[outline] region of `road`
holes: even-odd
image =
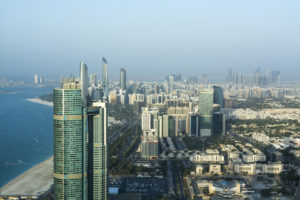
[[[109,136],[108,140],[109,144],[111,144],[115,142],[119,137],[121,137],[124,131],[125,130],[130,127],[130,126],[135,125],[138,123],[138,119],[134,119],[134,120],[127,122],[119,129],[117,130]]]

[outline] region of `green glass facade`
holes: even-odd
[[[55,200],[66,199],[79,199],[77,200],[87,199],[87,114],[86,109],[82,107],[82,102],[81,91],[80,87],[75,84],[75,88],[70,86],[68,89],[54,89],[54,123],[54,195]]]
[[[107,157],[108,153],[107,144],[107,136],[106,132],[107,122],[106,108],[104,107],[94,107],[88,108],[88,122],[89,142],[88,149],[89,147],[88,162],[88,199],[95,200],[104,200],[108,199],[108,162]]]
[[[199,110],[200,120],[199,124],[200,130],[200,134],[202,137],[202,133],[206,133],[211,134],[213,126],[213,90],[211,89],[206,90],[200,91],[199,98]]]

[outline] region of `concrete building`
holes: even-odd
[[[190,161],[197,163],[224,163],[224,157],[223,155],[213,154],[196,153],[194,154],[192,154],[189,159],[190,159]]]
[[[141,137],[141,155],[142,159],[157,159],[159,154],[158,134],[154,129],[153,129],[149,130],[143,131],[143,135]]]
[[[221,165],[219,164],[210,164],[209,167],[209,173],[214,174],[221,174]]]
[[[201,165],[197,165],[196,168],[196,174],[202,174],[203,172],[203,166]]]
[[[256,167],[254,163],[245,164],[241,163],[237,164],[234,164],[234,172],[239,173],[244,173],[250,175],[256,174],[255,173]]]

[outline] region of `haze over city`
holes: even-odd
[[[299,1],[265,0],[187,1],[169,0],[87,1],[67,0],[63,1],[11,0],[0,2],[0,200],[153,200],[212,200],[235,199],[245,200],[300,199],[300,44]]]
[[[299,1],[276,1],[272,0],[262,1],[189,1],[111,1],[107,2],[93,1],[29,1],[0,1],[0,22],[1,26],[0,37],[0,71],[1,77],[31,81],[33,72],[55,79],[62,75],[77,74],[79,70],[79,61],[84,61],[89,68],[89,73],[96,73],[100,76],[100,63],[103,56],[109,61],[109,75],[112,81],[118,79],[120,67],[125,67],[128,72],[128,78],[135,80],[161,80],[168,74],[175,72],[181,73],[185,76],[199,76],[203,73],[207,74],[209,79],[223,80],[229,67],[240,73],[251,73],[257,68],[276,70],[281,70],[281,80],[299,80],[300,53],[300,24]]]

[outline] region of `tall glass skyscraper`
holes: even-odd
[[[86,95],[83,91],[86,81],[86,66],[81,64],[80,81],[73,78],[62,80],[61,88],[54,89],[54,113],[53,117],[54,121],[54,200],[61,200],[70,199],[75,200],[84,200],[88,199],[99,200],[108,200],[108,182],[107,137],[106,133],[107,129],[107,116],[105,103],[101,102],[90,102],[88,94]]]
[[[107,62],[105,58],[103,58],[102,61],[102,85],[104,92],[105,97],[109,96],[108,95],[108,87],[107,89],[108,81],[108,75],[107,66]]]
[[[126,70],[123,68],[121,68],[120,71],[120,89],[125,90],[126,90]]]
[[[73,79],[74,80],[65,80],[61,88],[57,89],[54,89],[54,113],[53,117],[54,121],[54,189],[55,199],[87,199],[87,116],[86,109],[82,107],[82,100],[81,85]]]
[[[200,126],[200,136],[209,136],[212,134],[213,122],[213,89],[208,89],[200,91],[199,98],[199,104]]]
[[[223,90],[222,88],[217,86],[213,86],[214,92],[213,103],[215,104],[219,104],[220,106],[220,108],[224,108],[224,99]]]
[[[107,154],[108,156],[107,141],[107,112],[106,108],[105,103],[93,103],[92,107],[88,107],[88,133],[89,137],[88,154],[88,199],[95,200],[104,200],[108,199],[108,161]]]

